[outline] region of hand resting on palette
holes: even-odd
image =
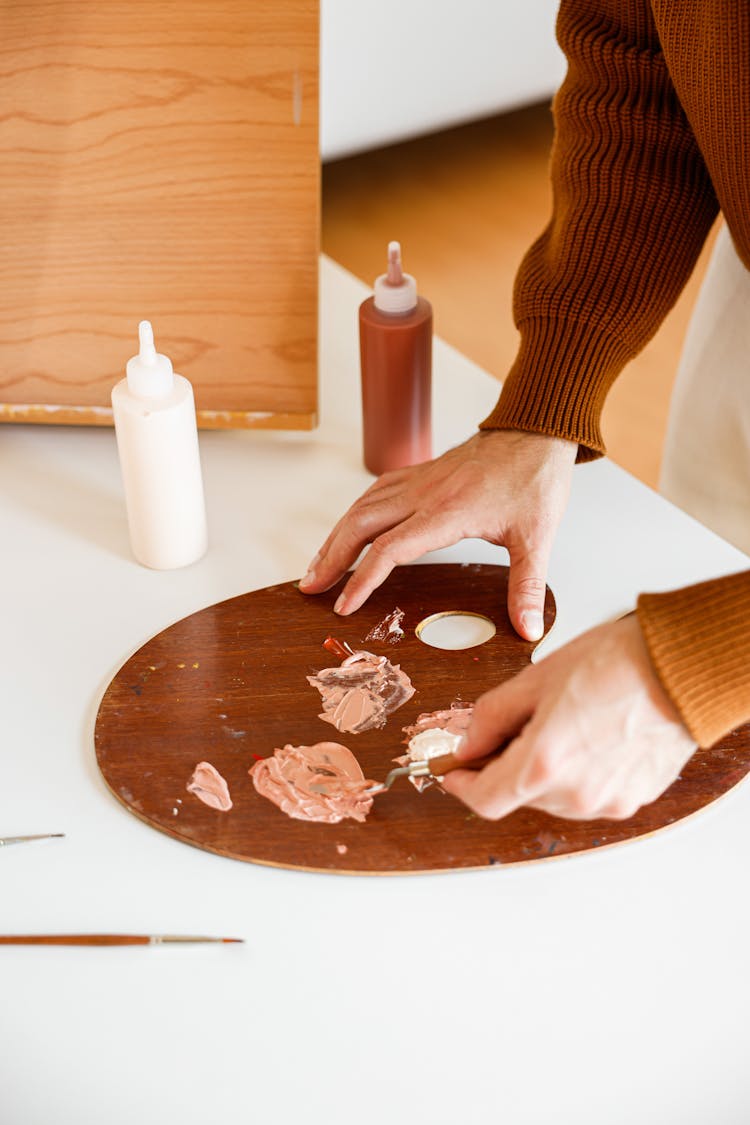
[[[572,819],[628,818],[642,805],[655,800],[673,781],[697,747],[655,674],[636,617],[594,629],[480,698],[460,755],[468,759],[484,756],[509,737],[514,738],[506,751],[481,771],[457,771],[446,777],[443,786],[483,817],[497,820],[523,805]],[[334,609],[345,616],[357,610],[398,564],[471,536],[507,547],[510,557],[508,616],[521,636],[532,641],[541,638],[547,566],[552,543],[567,501],[577,445],[561,439],[518,431],[482,432],[434,461],[381,476],[352,506],[332,531],[299,586],[307,594],[320,593],[338,581],[369,542],[370,549],[345,586]]]
[[[508,612],[516,631],[528,641],[542,637],[546,574],[552,543],[567,502],[577,449],[576,443],[548,436],[516,431],[484,431],[432,461],[382,475],[344,514],[312,562],[299,587],[306,594],[320,593],[334,585],[353,564],[365,546],[371,547],[348,581],[334,608],[345,616],[357,610],[398,565],[410,562],[427,552],[470,538],[480,538],[507,548],[510,558]]]
[[[497,820],[523,805],[571,819],[630,818],[639,807],[656,799],[676,778],[697,747],[654,673],[636,616],[630,616],[616,622],[597,627],[477,699],[472,721],[457,755],[468,760],[489,754],[502,740],[516,736],[501,756],[478,772],[458,770],[446,776],[441,785],[482,817]]]

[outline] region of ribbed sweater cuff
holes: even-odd
[[[650,655],[663,686],[680,713],[687,727],[700,746],[707,747],[729,732],[750,719],[750,571],[671,592],[640,595],[637,613]]]
[[[600,416],[607,391],[629,356],[619,340],[592,333],[591,325],[576,319],[551,318],[527,319],[520,323],[521,341],[517,358],[504,384],[497,406],[481,424],[480,429],[517,429],[546,434],[577,442],[579,447],[578,461],[590,460],[604,454],[605,448],[600,427]]]

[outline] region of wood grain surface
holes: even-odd
[[[506,617],[507,568],[483,565],[439,564],[398,568],[355,616],[341,620],[331,611],[340,586],[317,598],[303,596],[293,582],[245,594],[198,612],[155,636],[124,664],[105,692],[96,721],[95,740],[98,763],[111,792],[138,817],[181,841],[239,860],[318,871],[367,874],[412,873],[496,866],[545,859],[610,845],[649,833],[695,812],[734,786],[750,769],[750,727],[744,727],[710,750],[697,752],[667,793],[627,821],[567,821],[525,808],[498,822],[484,821],[435,786],[420,794],[405,779],[377,798],[367,821],[324,825],[292,820],[255,791],[247,769],[281,745],[338,741],[352,749],[367,777],[380,782],[404,748],[402,729],[424,712],[448,707],[455,700],[469,701],[526,666],[534,647],[515,635]],[[417,692],[380,730],[343,735],[319,719],[320,695],[304,677],[336,662],[321,646],[330,633],[356,647],[387,655],[409,675]],[[461,651],[438,650],[424,645],[413,632],[422,618],[445,609],[483,613],[496,623],[497,634],[484,645]],[[227,780],[234,806],[227,814],[210,809],[185,790],[194,767],[202,760],[210,761]],[[372,627],[397,606],[405,611],[405,636],[398,645],[363,640]],[[548,590],[545,613],[547,631],[554,620],[554,599]]]
[[[142,317],[153,320],[157,346],[194,385],[199,422],[206,426],[308,428],[316,416],[317,261],[319,238],[318,77],[318,0],[216,0],[132,0],[127,4],[104,4],[89,0],[7,0],[0,16],[0,141],[3,153],[0,212],[0,421],[110,424],[110,392],[137,346],[137,324]]]

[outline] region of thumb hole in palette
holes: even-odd
[[[438,649],[455,651],[471,648],[484,644],[496,634],[496,627],[493,621],[483,615],[456,610],[450,610],[434,614],[421,621],[416,628],[416,635],[424,644]]]

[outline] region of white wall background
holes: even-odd
[[[325,161],[524,105],[550,96],[564,77],[564,59],[553,37],[558,0],[321,0],[321,155]]]

